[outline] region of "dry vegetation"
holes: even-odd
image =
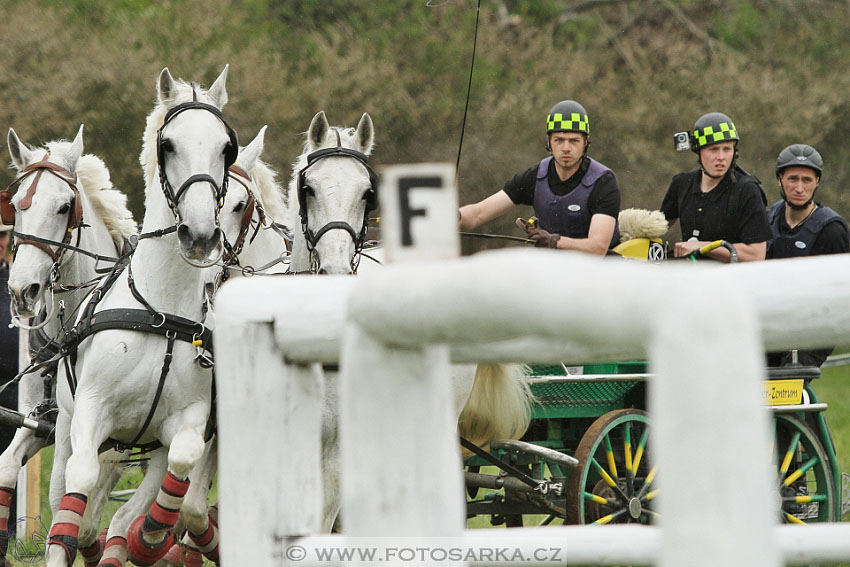
[[[323,108],[333,123],[354,124],[363,110],[372,113],[377,129],[376,163],[456,161],[471,54],[476,0],[321,1],[221,0],[214,11],[202,0],[116,0],[107,4],[90,0],[5,0],[0,26],[0,124],[32,142],[70,136],[85,122],[87,150],[103,156],[118,186],[128,192],[137,218],[141,218],[141,179],[138,157],[145,114],[153,104],[155,78],[165,65],[176,75],[208,84],[230,62],[228,117],[246,142],[268,123],[266,159],[286,177],[312,115]],[[482,0],[477,57],[460,173],[461,200],[467,202],[491,193],[513,174],[543,157],[543,121],[548,107],[562,98],[576,98],[589,110],[592,128],[592,155],[616,170],[623,192],[623,206],[657,207],[672,174],[695,166],[693,154],[675,154],[671,134],[689,128],[700,114],[721,109],[734,119],[741,135],[741,164],[763,180],[772,199],[776,194],[772,165],[781,147],[798,141],[816,145],[827,163],[820,199],[850,217],[850,200],[841,189],[850,182],[844,142],[850,132],[849,76],[844,70],[850,39],[843,26],[850,18],[848,2],[773,0],[731,1],[707,0]],[[510,218],[489,227],[494,231],[512,231]],[[8,168],[0,170],[0,183],[12,177]]]

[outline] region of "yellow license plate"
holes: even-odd
[[[774,406],[801,404],[802,400],[803,384],[803,379],[788,379],[786,380],[767,380],[762,382],[763,400],[765,405]]]

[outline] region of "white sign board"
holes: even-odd
[[[400,262],[439,258],[451,258],[459,256],[458,210],[457,191],[454,182],[456,169],[451,164],[434,163],[388,166],[382,170],[380,196],[382,236],[385,245],[387,261]]]

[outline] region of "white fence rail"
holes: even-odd
[[[216,358],[218,364],[221,524],[223,562],[258,566],[319,564],[314,557],[296,561],[286,553],[292,544],[344,543],[343,536],[317,536],[321,520],[321,452],[323,379],[317,362],[342,364],[339,384],[344,537],[381,536],[458,537],[478,544],[498,542],[504,530],[465,531],[461,465],[450,411],[449,362],[552,362],[649,358],[655,377],[649,389],[655,452],[663,492],[660,527],[564,527],[533,531],[566,549],[568,564],[737,565],[756,567],[850,560],[850,525],[820,525],[797,530],[777,525],[776,495],[771,492],[767,411],[761,407],[762,351],[850,343],[850,257],[834,257],[733,266],[649,265],[549,251],[510,250],[451,260],[410,261],[358,279],[344,277],[257,279],[228,283],[217,302]],[[445,210],[416,220],[455,218]],[[427,211],[426,196],[417,203]]]

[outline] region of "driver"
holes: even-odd
[[[846,222],[837,212],[813,200],[819,185],[823,168],[822,158],[815,148],[804,144],[794,144],[783,149],[777,158],[776,172],[781,198],[770,209],[768,215],[774,239],[768,243],[767,258],[772,259],[850,252],[850,231]],[[798,362],[806,366],[820,366],[834,348],[798,352]],[[785,366],[793,361],[792,352],[774,352],[767,355],[768,366]]]
[[[589,122],[587,112],[580,103],[566,99],[553,106],[547,117],[547,150],[553,154],[506,182],[503,189],[480,202],[460,207],[459,230],[469,230],[508,212],[517,205],[533,205],[538,222],[527,222],[517,218],[517,224],[526,231],[535,246],[579,251],[603,256],[612,247],[619,243],[617,220],[620,208],[620,192],[615,175],[610,169],[586,155],[589,144]]]
[[[767,241],[772,237],[765,209],[767,201],[760,181],[737,165],[739,135],[730,117],[718,112],[712,112],[699,118],[689,134],[690,149],[698,155],[699,169],[675,175],[663,200],[660,210],[671,223],[678,218],[682,233],[682,241],[675,243],[674,256],[685,256],[715,240],[726,240],[734,245],[740,261],[752,261],[765,259]],[[707,255],[714,259],[729,263],[730,253],[724,248],[718,248]]]

